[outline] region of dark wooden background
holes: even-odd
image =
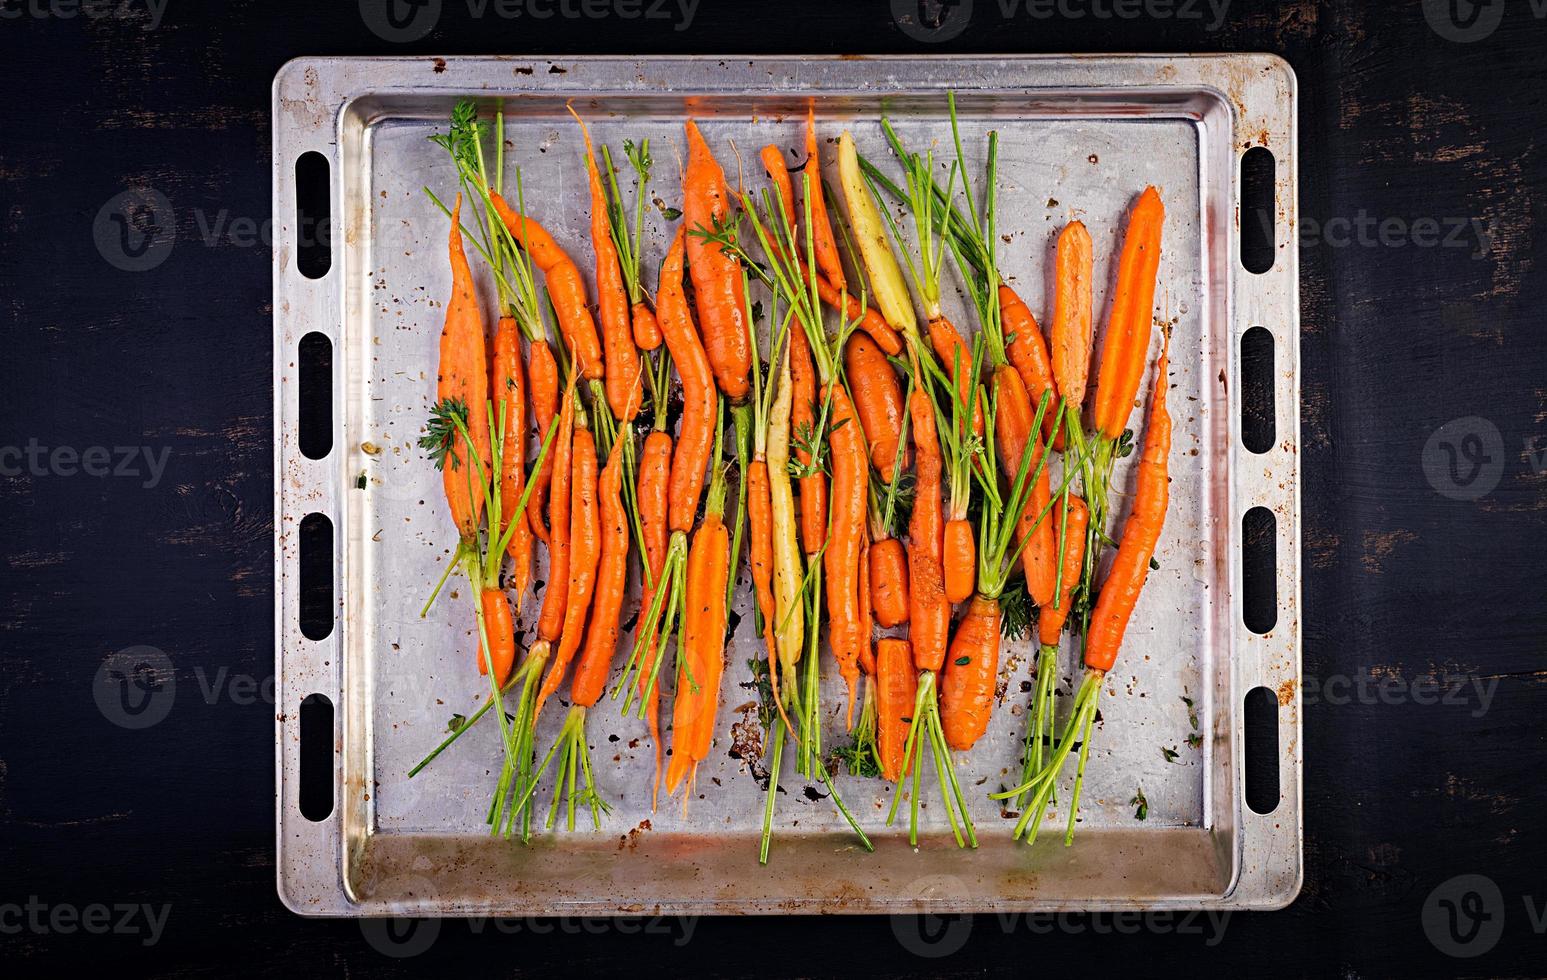
[[[1329,975],[1517,975],[1547,972],[1547,947],[1530,911],[1547,901],[1544,627],[1547,619],[1547,305],[1540,221],[1547,198],[1547,25],[1526,1],[1228,3],[1216,31],[1211,17],[1003,19],[1001,0],[981,0],[958,37],[923,44],[900,30],[889,4],[804,0],[748,5],[702,0],[690,22],[474,17],[452,0],[426,38],[394,45],[372,34],[352,0],[312,4],[114,0],[109,17],[73,16],[75,0],[3,0],[0,13],[0,254],[0,448],[146,446],[169,453],[162,477],[65,475],[65,464],[0,478],[0,957],[31,975],[66,967],[167,975],[638,971],[642,966],[729,974],[870,971],[921,974],[1041,970]],[[1042,933],[986,917],[939,932],[938,959],[915,956],[911,920],[707,920],[665,935],[573,928],[508,935],[447,921],[422,955],[395,959],[378,952],[355,922],[300,921],[277,902],[273,879],[272,706],[246,688],[273,675],[270,254],[265,246],[219,218],[264,223],[270,210],[269,83],[280,64],[298,54],[1208,51],[1277,51],[1296,68],[1301,89],[1305,676],[1329,691],[1305,709],[1305,888],[1288,911],[1232,917],[1225,927],[1098,935],[1111,920],[1071,918]],[[127,187],[163,192],[175,214],[176,248],[151,272],[125,272],[106,262],[92,230],[100,208]],[[162,722],[139,731],[116,726],[93,698],[93,679],[109,653],[138,644],[163,650],[172,665],[176,701]],[[1443,922],[1426,929],[1423,909],[1449,897],[1503,933],[1480,958],[1450,957]],[[143,913],[122,931],[69,931],[71,911],[126,902],[167,912],[155,943]],[[1468,684],[1461,703],[1419,704],[1420,680],[1437,673]],[[1466,229],[1458,247],[1428,243],[1426,220]]]

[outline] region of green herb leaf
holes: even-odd
[[[970,656],[965,656],[965,655],[958,658],[954,661],[955,665],[960,666],[966,666],[970,664],[971,660]]]
[[[1136,807],[1134,817],[1138,820],[1143,820],[1147,819],[1148,813],[1148,802],[1141,788],[1137,789],[1135,794],[1130,800],[1128,804]]]

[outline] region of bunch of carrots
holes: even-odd
[[[951,100],[952,161],[910,151],[884,119],[901,181],[860,155],[849,132],[836,139],[837,192],[824,182],[814,113],[806,114],[803,153],[762,148],[763,186],[733,186],[695,121],[686,122],[681,214],[651,295],[643,278],[644,208],[653,163],[647,141],[623,147],[636,187],[626,201],[609,146],[598,154],[577,114],[589,195],[594,302],[578,264],[528,211],[518,167],[507,200],[502,115],[489,127],[471,103],[458,106],[444,136],[460,189],[448,213],[453,289],[442,334],[435,403],[421,443],[440,472],[459,542],[430,603],[458,568],[476,585],[477,668],[488,676],[489,700],[409,774],[417,773],[486,712],[497,715],[504,758],[487,817],[493,833],[531,835],[539,784],[555,773],[547,826],[587,808],[598,826],[605,809],[587,746],[586,717],[606,693],[647,723],[655,751],[652,809],[662,786],[686,805],[717,734],[732,599],[745,541],[771,702],[761,860],[767,862],[785,744],[793,743],[795,773],[819,783],[866,850],[873,846],[836,787],[837,763],[823,749],[822,638],[848,691],[840,716],[854,743],[844,750],[852,773],[875,772],[897,785],[888,824],[910,799],[909,841],[916,844],[926,748],[956,844],[978,844],[953,753],[969,751],[985,733],[996,699],[1004,607],[1022,592],[1038,607],[1039,654],[1020,784],[995,796],[1026,801],[1014,834],[1034,838],[1065,760],[1079,748],[1069,837],[1103,677],[1113,664],[1165,520],[1169,433],[1165,352],[1157,363],[1133,503],[1103,576],[1116,460],[1133,450],[1128,423],[1148,359],[1163,210],[1152,187],[1131,212],[1091,405],[1086,398],[1094,341],[1093,246],[1081,222],[1058,234],[1049,335],[999,272],[997,137],[989,133],[982,177],[972,180]],[[1066,626],[1084,641],[1085,677],[1061,734],[1053,715],[1060,637]],[[525,609],[539,543],[548,553],[534,642],[517,661],[516,625]],[[964,332],[942,312],[942,274],[950,255],[976,321]],[[472,241],[494,279],[499,308],[489,335],[463,242]],[[536,745],[537,722],[568,679],[570,708],[551,747]],[[626,658],[615,657],[628,614],[637,624]],[[634,554],[642,587],[636,606],[625,595]],[[670,761],[660,716],[670,694]],[[911,214],[911,242],[891,205]]]

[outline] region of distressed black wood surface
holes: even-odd
[[[733,974],[856,971],[948,975],[984,970],[1325,975],[1515,975],[1547,973],[1547,945],[1532,918],[1547,898],[1544,628],[1547,616],[1547,306],[1538,222],[1547,196],[1547,24],[1527,2],[1225,4],[1218,20],[1206,4],[1133,6],[1199,16],[1099,18],[1112,2],[1072,4],[1088,16],[1029,18],[1024,1],[979,0],[959,36],[922,44],[900,29],[890,4],[795,0],[761,6],[702,0],[689,21],[471,16],[466,0],[446,0],[437,28],[414,43],[388,44],[369,31],[357,5],[113,1],[106,17],[87,16],[70,0],[4,0],[0,22],[0,365],[0,449],[144,446],[167,459],[159,480],[141,457],[134,477],[15,471],[15,455],[0,457],[0,860],[0,957],[29,976],[68,967],[166,975],[638,971],[642,966]],[[706,920],[662,934],[443,923],[426,953],[396,960],[376,951],[356,923],[301,921],[280,907],[273,886],[272,708],[262,683],[272,672],[270,256],[255,228],[269,218],[269,83],[283,61],[301,54],[644,53],[707,52],[1277,51],[1300,78],[1305,674],[1319,692],[1305,714],[1306,887],[1291,909],[1180,931],[1099,918],[1016,924],[985,917],[941,929],[932,959],[916,956],[912,920]],[[143,273],[106,263],[92,231],[100,207],[129,187],[154,187],[172,203],[178,237],[165,263]],[[93,677],[111,652],[142,644],[166,653],[177,695],[164,721],[140,731],[115,726],[93,698]],[[1478,909],[1504,926],[1496,946],[1476,959],[1446,956],[1444,922],[1425,930],[1424,904],[1457,899],[1463,937]],[[71,912],[141,902],[167,917],[156,934],[140,912],[124,932],[86,933]],[[1462,681],[1460,703],[1417,704],[1430,674]],[[528,0],[522,10],[559,10],[557,0]]]

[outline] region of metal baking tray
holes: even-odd
[[[308,58],[286,64],[273,85],[277,710],[276,783],[279,894],[304,915],[888,912],[1282,907],[1301,885],[1301,795],[1295,76],[1284,61],[1264,54],[1207,56],[852,58]],[[757,865],[761,762],[733,756],[732,724],[759,740],[747,661],[762,654],[747,614],[730,644],[716,747],[685,815],[675,799],[650,812],[646,787],[652,762],[643,724],[600,704],[589,724],[600,789],[615,807],[601,830],[543,833],[530,844],[491,839],[482,820],[500,753],[495,725],[482,724],[412,781],[405,771],[439,740],[450,715],[477,707],[488,688],[474,670],[466,593],[420,620],[417,609],[446,562],[452,535],[437,477],[414,444],[430,406],[447,273],[444,221],[420,188],[451,189],[446,155],[429,141],[461,97],[503,100],[510,162],[523,168],[527,201],[589,274],[588,206],[569,101],[588,118],[598,144],[650,137],[657,166],[652,190],[667,204],[679,203],[683,118],[696,117],[734,180],[738,153],[748,186],[762,186],[755,152],[766,142],[795,147],[808,103],[827,138],[851,128],[863,154],[888,161],[878,119],[885,109],[910,144],[948,150],[944,93],[956,92],[968,146],[999,130],[1003,268],[1039,316],[1046,315],[1052,235],[1070,216],[1084,219],[1098,247],[1098,307],[1104,312],[1127,205],[1148,182],[1160,187],[1167,205],[1160,299],[1175,319],[1170,399],[1176,421],[1171,508],[1152,573],[1104,699],[1074,847],[1050,827],[1034,849],[1010,840],[1011,822],[987,796],[1018,764],[1032,654],[1026,642],[1005,644],[998,707],[988,736],[959,762],[982,846],[959,851],[929,795],[919,847],[883,824],[889,785],[839,776],[839,787],[877,842],[873,855],[857,849],[830,803],[785,769],[770,864]],[[314,281],[297,272],[296,158],[312,150],[329,161],[335,230],[331,271]],[[326,514],[333,526],[335,625],[326,639],[308,640],[299,629],[298,523],[310,513]],[[335,705],[334,809],[315,823],[298,811],[299,703],[316,693]],[[1275,265],[1259,275],[1239,263],[1241,154],[1258,145],[1276,157]],[[311,460],[298,451],[298,342],[312,332],[332,342],[332,452]],[[1255,506],[1275,515],[1277,624],[1263,636],[1242,624],[1242,519]],[[1259,686],[1277,693],[1277,809],[1260,815],[1244,803],[1244,697]],[[1241,334],[1256,325],[1272,334],[1275,445],[1255,455],[1241,445]],[[664,251],[669,223],[656,217],[644,252],[651,279]],[[546,745],[564,712],[551,710],[538,740]],[[1129,802],[1141,787],[1150,805],[1142,822]],[[1195,709],[1202,744],[1187,745]],[[970,324],[959,296],[946,311]],[[1065,644],[1064,678],[1078,668]],[[842,682],[829,670],[833,709]],[[834,714],[829,743],[844,741]]]

